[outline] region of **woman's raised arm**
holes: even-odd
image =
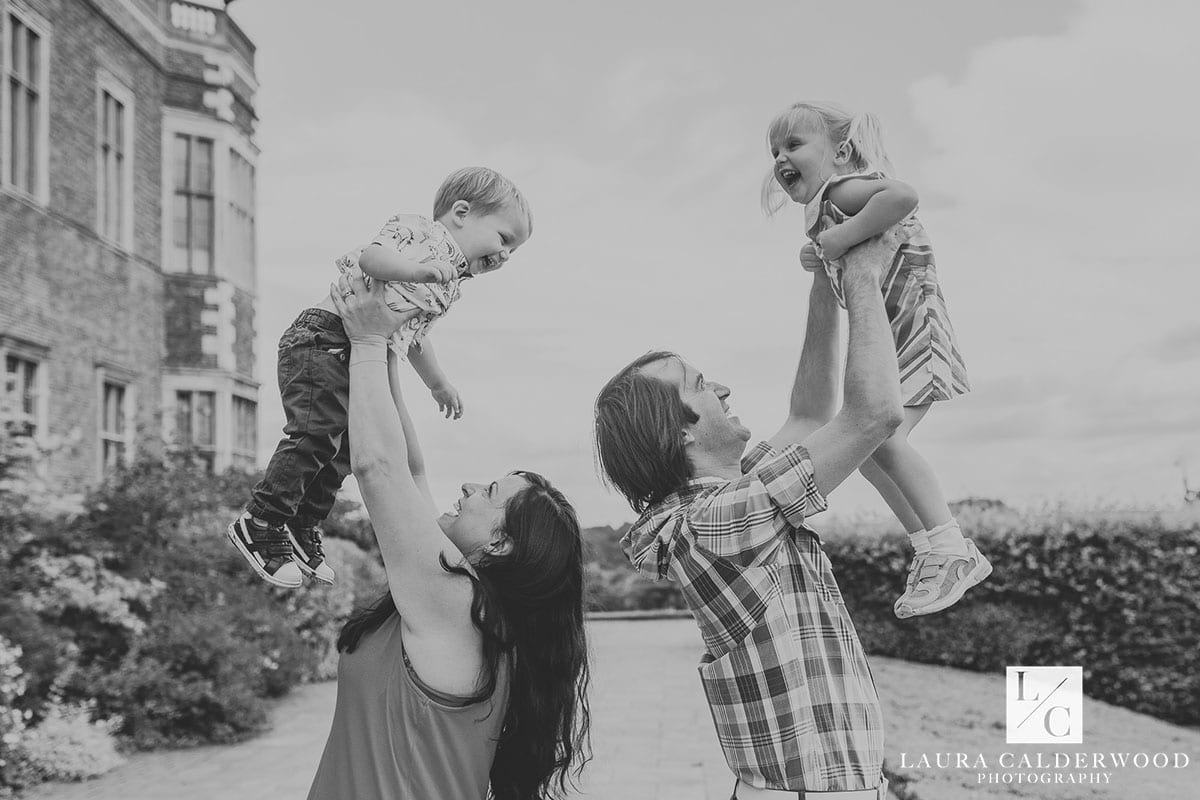
[[[382,282],[374,282],[369,290],[361,278],[342,277],[330,294],[351,340],[349,423],[352,465],[381,551],[392,597],[406,624],[415,630],[470,626],[469,608],[472,595],[470,581],[441,569],[442,555],[451,563],[458,563],[463,556],[436,523],[433,504],[419,486],[411,468],[409,444],[398,410],[404,407],[394,399],[388,373],[387,337],[405,318],[386,307]]]

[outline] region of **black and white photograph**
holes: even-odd
[[[15,800],[1008,800],[1196,797],[1200,768],[1200,288],[1192,233],[1200,217],[1199,7],[1181,0],[916,0],[565,3],[546,0],[412,4],[383,0],[0,0],[0,797]]]

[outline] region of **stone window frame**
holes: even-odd
[[[32,440],[40,447],[49,444],[49,378],[48,374],[49,348],[26,342],[5,337],[0,337],[0,387],[0,401],[8,402],[10,392],[17,391],[23,393],[24,386],[10,387],[9,359],[34,365],[34,406],[32,412],[26,413],[22,408],[14,415],[17,419],[31,425],[33,429]]]
[[[182,448],[188,451],[198,453],[206,464],[209,471],[215,471],[218,465],[220,431],[219,422],[221,393],[212,388],[186,388],[178,385],[174,391],[173,429],[174,437],[172,444],[175,448]],[[211,441],[197,444],[195,435],[198,417],[196,400],[199,395],[207,396],[210,400],[210,424]],[[179,423],[182,417],[180,404],[184,395],[188,396],[188,416],[189,426],[186,441],[181,440]]]
[[[259,403],[256,397],[240,393],[235,390],[231,395],[230,413],[231,423],[231,456],[234,462],[240,462],[244,465],[254,466],[257,462],[258,435],[259,429],[258,421]],[[243,420],[240,413],[239,404],[248,404],[253,411],[249,416],[250,440],[248,448],[242,440],[242,428]]]
[[[134,186],[133,179],[136,154],[135,137],[135,96],[132,90],[114,75],[103,69],[97,73],[96,103],[96,231],[102,239],[127,251],[132,248],[134,232]],[[105,177],[108,173],[106,163],[105,99],[106,95],[122,106],[123,120],[121,134],[123,146],[119,179],[119,210],[120,224],[115,237],[111,235],[106,224],[105,211],[108,207]]]
[[[45,206],[49,204],[49,162],[50,54],[52,43],[52,27],[47,20],[24,4],[15,0],[0,0],[0,33],[5,39],[3,62],[0,66],[0,147],[4,155],[0,172],[0,186],[6,191]],[[24,27],[39,37],[38,72],[35,89],[38,100],[34,186],[27,188],[17,184],[13,177],[14,160],[12,156],[13,140],[12,100],[13,56],[11,22],[14,18]]]
[[[96,370],[97,404],[97,477],[102,479],[118,466],[131,464],[135,456],[137,405],[136,373],[126,369],[104,364],[97,364]],[[123,406],[119,420],[111,420],[107,405],[109,387],[121,390]],[[118,446],[119,463],[113,462],[108,456],[110,445]],[[107,424],[111,421],[116,421],[119,426],[117,430],[111,430]]]

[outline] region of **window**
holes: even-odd
[[[98,94],[97,123],[97,230],[105,239],[123,246],[128,246],[132,237],[132,112],[132,94],[102,74]]]
[[[234,395],[232,399],[233,409],[233,452],[235,460],[248,467],[253,467],[256,462],[257,434],[257,403],[253,400]]]
[[[252,164],[235,150],[230,149],[231,178],[229,200],[228,264],[232,277],[244,287],[253,284],[255,235],[255,170]]]
[[[214,209],[213,186],[213,139],[176,133],[174,139],[173,162],[174,186],[172,267],[178,271],[206,274],[213,274]]]
[[[15,432],[22,435],[35,436],[42,430],[42,418],[41,365],[39,361],[21,355],[7,354],[5,358],[5,406]]]
[[[99,442],[101,475],[107,475],[126,463],[129,456],[131,432],[130,413],[127,397],[127,389],[126,385],[102,378],[101,384]]]
[[[7,184],[44,201],[46,192],[45,170],[47,161],[46,69],[47,63],[47,31],[44,25],[35,23],[28,13],[10,7],[5,15],[4,102],[3,112],[6,140],[3,150],[3,180]]]
[[[176,444],[184,448],[194,450],[210,471],[213,469],[215,449],[215,393],[206,391],[176,391]]]

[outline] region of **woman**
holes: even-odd
[[[349,429],[353,469],[377,537],[388,580],[388,593],[371,607],[352,615],[339,636],[338,698],[331,731],[308,800],[427,799],[484,800],[490,788],[495,800],[531,800],[562,794],[588,758],[587,652],[582,609],[582,541],[573,507],[545,479],[533,473],[513,472],[487,485],[465,484],[453,509],[437,517],[424,474],[423,459],[393,371],[389,377],[386,338],[404,318],[386,307],[379,281],[368,289],[361,278],[341,278],[331,295],[351,340]]]

